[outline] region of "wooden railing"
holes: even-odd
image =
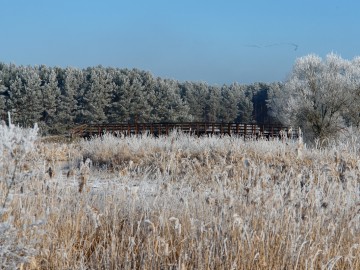
[[[78,126],[70,130],[70,134],[73,138],[77,136],[84,137],[90,137],[96,135],[101,135],[107,133],[121,134],[125,136],[150,134],[155,136],[168,135],[171,131],[176,130],[180,131],[184,133],[189,133],[197,136],[206,135],[234,135],[248,137],[254,136],[259,137],[263,136],[268,138],[273,137],[280,136],[284,134],[288,135],[291,130],[287,127],[279,125],[265,124],[231,123],[220,123],[198,122],[183,122],[181,123],[136,123],[128,124],[130,123],[110,124],[86,124]],[[295,137],[298,136],[294,131],[290,136]]]

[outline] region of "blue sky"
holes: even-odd
[[[126,68],[137,68],[147,70],[156,76],[184,81],[204,81],[210,84],[266,82],[283,81],[289,73],[296,58],[312,53],[324,56],[330,52],[334,52],[348,59],[360,55],[360,1],[356,0],[236,0],[221,1],[205,0],[116,0],[0,0],[0,62],[24,65],[72,66],[80,68],[98,65]]]

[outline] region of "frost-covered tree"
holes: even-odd
[[[151,100],[151,105],[152,109],[151,114],[151,121],[158,122],[165,122],[169,121],[173,122],[186,121],[189,110],[188,106],[184,102],[181,97],[179,92],[178,83],[173,80],[163,80],[157,77],[154,89],[154,96],[155,98]]]
[[[253,109],[254,105],[252,101],[250,96],[246,95],[243,91],[243,93],[241,93],[238,104],[239,111],[238,116],[236,120],[238,122],[248,123],[253,122],[254,119],[253,114]]]
[[[152,107],[151,105],[155,99],[155,80],[153,76],[150,72],[134,70],[138,72],[136,83],[132,89],[131,93],[132,99],[132,106],[131,104],[132,112],[132,117],[135,122],[148,122],[152,121],[152,117],[151,113]]]
[[[59,120],[59,124],[61,127],[62,132],[66,131],[67,129],[75,124],[75,120],[78,113],[78,102],[82,97],[82,86],[84,82],[83,72],[79,69],[69,67],[62,71],[61,94],[59,98],[57,113],[57,117]]]
[[[103,123],[107,122],[107,118],[106,114],[111,98],[111,92],[113,91],[114,85],[113,81],[110,75],[106,71],[103,67],[99,66],[94,68],[88,68],[86,71],[87,81],[87,85],[83,97],[83,108],[81,117],[84,122],[89,123]]]
[[[5,119],[2,119],[6,111],[6,87],[3,85],[1,77],[1,71],[0,74],[0,117],[3,121]]]
[[[247,86],[246,89],[246,97],[252,100],[252,105],[251,103],[252,108],[252,113],[251,120],[248,121],[254,120],[258,123],[272,123],[275,121],[268,112],[269,108],[268,101],[273,92],[272,88],[278,88],[279,83],[254,83]]]
[[[10,97],[10,84],[15,78],[17,76],[18,70],[16,66],[12,64],[8,65],[3,63],[0,63],[0,97],[1,101],[0,101],[2,108],[2,114],[1,116],[2,120],[8,121],[7,120],[7,112],[11,110],[9,101]]]
[[[6,112],[11,110],[14,122],[24,126],[30,126],[34,123],[38,122],[42,132],[63,133],[76,124],[85,123],[103,123],[171,121],[197,121],[250,122],[254,119],[264,122],[267,116],[266,98],[270,88],[267,84],[240,85],[235,83],[231,85],[225,85],[221,87],[209,85],[203,82],[189,82],[181,83],[177,81],[153,77],[151,73],[136,69],[131,70],[114,68],[92,67],[85,69],[65,68],[40,66],[26,67],[0,63],[0,111]],[[358,124],[360,120],[354,105],[343,116],[347,123]]]
[[[352,72],[355,76],[354,83],[354,88],[351,95],[352,99],[351,106],[346,107],[342,114],[345,120],[348,125],[352,125],[358,127],[360,127],[360,57],[355,57],[351,62],[351,66]]]
[[[208,86],[207,84],[202,82],[200,83],[185,82],[182,86],[182,90],[184,97],[184,98],[189,106],[190,110],[190,116],[192,121],[206,121],[206,112],[207,100],[209,91]]]
[[[271,84],[268,90],[267,95],[266,105],[268,109],[267,112],[267,116],[269,119],[269,123],[274,123],[278,124],[281,123],[277,117],[275,115],[272,109],[272,106],[274,102],[274,99],[280,96],[281,96],[281,91],[282,93],[284,87],[284,83],[280,82],[274,82],[276,83],[271,83]]]
[[[318,138],[321,140],[335,136],[340,130],[344,128],[344,120],[343,116],[347,109],[357,104],[354,95],[359,88],[360,78],[358,68],[355,68],[353,62],[346,60],[331,52],[324,60],[318,56],[313,54],[302,57],[296,60],[291,75],[281,91],[274,95],[270,103],[273,113],[283,124],[299,126],[305,131],[305,135],[309,138]]]
[[[130,121],[129,114],[129,109],[131,102],[130,93],[129,95],[130,87],[130,80],[128,76],[128,72],[125,70],[116,70],[113,75],[115,86],[111,94],[111,101],[109,106],[108,115],[108,121],[111,123],[122,123]]]
[[[238,116],[239,111],[238,107],[238,103],[240,96],[240,86],[237,84],[230,85],[232,86],[223,85],[220,90],[221,92],[221,96],[220,115],[219,120],[223,122],[234,122]]]
[[[29,127],[33,125],[39,121],[42,113],[43,109],[41,105],[41,80],[38,73],[33,68],[29,67],[24,67],[20,66],[18,70],[15,77],[10,80],[9,95],[9,107],[12,113],[14,123],[17,123],[25,127]]]
[[[147,122],[151,117],[151,106],[149,100],[152,100],[154,98],[153,87],[153,79],[151,74],[147,72],[142,72],[138,70],[132,69],[129,75],[130,82],[129,83],[129,88],[126,90],[128,94],[128,98],[130,102],[128,110],[129,120],[127,121],[134,122]]]
[[[221,111],[221,106],[220,108],[221,100],[221,92],[219,87],[215,86],[209,86],[208,89],[208,94],[206,99],[205,114],[205,118],[204,120],[208,122],[215,122],[219,120]]]
[[[60,124],[58,119],[57,110],[60,103],[60,89],[58,86],[57,74],[53,68],[49,68],[45,66],[41,66],[40,70],[40,76],[42,81],[41,90],[41,102],[42,110],[40,121],[41,119],[40,126],[44,133],[58,133],[59,131],[57,127]]]

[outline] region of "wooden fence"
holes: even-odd
[[[264,124],[232,123],[220,123],[198,122],[184,122],[182,123],[134,123],[130,124],[126,123],[120,124],[88,124],[80,125],[70,130],[70,135],[73,137],[90,137],[96,135],[101,135],[107,133],[111,133],[125,136],[140,135],[153,135],[155,136],[166,135],[175,130],[198,136],[207,135],[226,135],[233,136],[256,137],[260,137],[262,136],[267,138],[274,137],[280,137],[285,134],[289,137],[297,138],[297,133],[286,127],[280,125]]]

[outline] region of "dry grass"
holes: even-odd
[[[325,149],[307,148],[301,142],[283,141],[255,141],[226,137],[199,138],[174,133],[170,137],[116,138],[109,135],[65,147],[79,151],[65,156],[70,164],[64,170],[64,164],[58,165],[53,153],[65,146],[52,144],[54,151],[49,153],[48,145],[41,145],[31,155],[30,169],[19,175],[25,179],[17,186],[6,212],[1,215],[2,223],[11,223],[11,245],[6,243],[7,238],[0,238],[9,247],[8,258],[24,269],[360,269],[360,178],[359,143],[354,139],[352,143],[330,146]],[[54,177],[50,178],[46,171],[50,159],[53,163]],[[85,161],[88,157],[92,162],[80,162],[80,154]],[[72,172],[67,178],[69,168]]]

